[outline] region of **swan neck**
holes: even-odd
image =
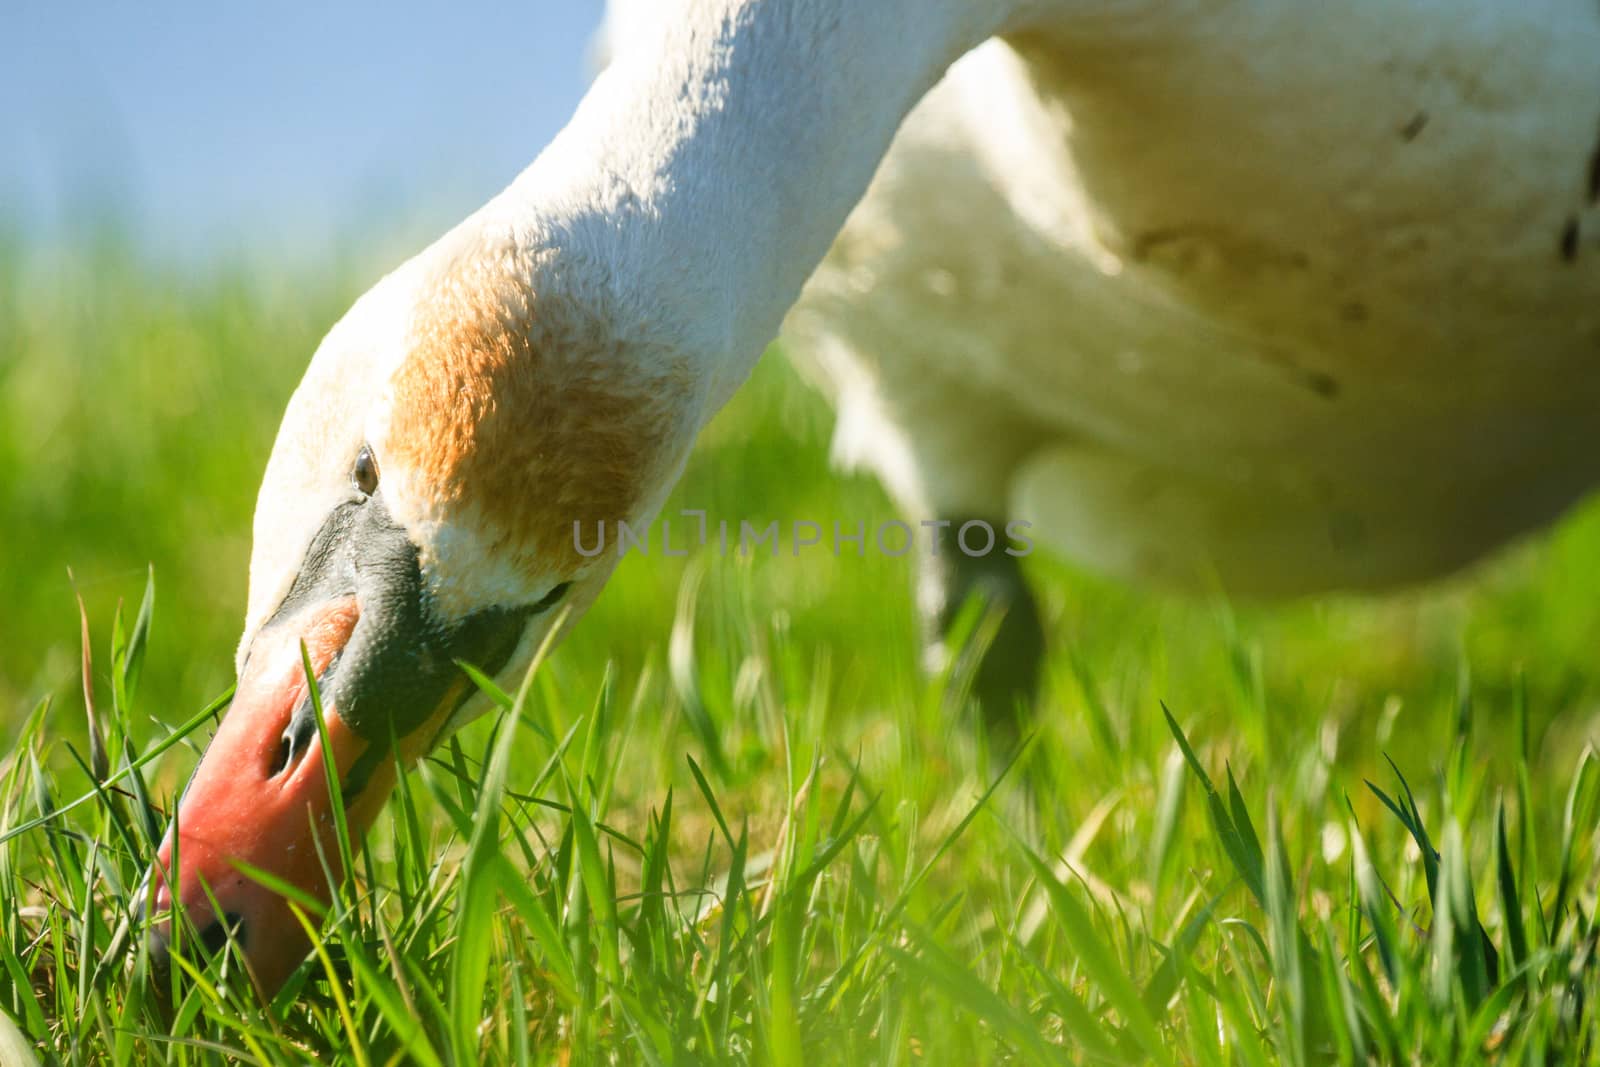
[[[711,390],[718,404],[752,367],[865,189],[902,119],[952,61],[1002,26],[1006,4],[950,0],[691,0],[680,5],[645,1],[614,41],[614,59],[589,92],[570,126],[513,188],[523,203],[543,212],[563,202],[588,215],[577,242],[605,264],[614,296],[650,321],[640,328],[667,330],[715,363]]]

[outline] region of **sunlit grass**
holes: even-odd
[[[917,677],[909,560],[854,556],[631,558],[574,638],[545,662],[514,709],[484,717],[405,779],[327,918],[321,945],[271,1006],[257,1004],[234,960],[177,967],[164,1009],[143,973],[132,901],[183,778],[212,728],[201,708],[226,687],[241,612],[249,507],[280,408],[321,331],[357,288],[221,272],[207,281],[161,279],[112,248],[40,269],[0,254],[0,496],[7,609],[0,622],[0,1008],[45,1057],[72,1063],[583,1063],[1579,1062],[1592,1050],[1599,778],[1592,755],[1600,597],[1600,516],[1589,514],[1473,576],[1423,594],[1262,609],[1171,599],[1107,585],[1045,558],[1030,560],[1055,642],[1045,698],[1028,751],[1008,770],[959,710],[960,679]],[[827,471],[827,408],[771,359],[708,434],[672,504],[730,518],[880,521],[893,513],[872,482]],[[90,743],[71,565],[87,600],[98,741]],[[150,610],[143,611],[149,561],[158,576]]]

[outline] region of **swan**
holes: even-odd
[[[333,815],[322,766],[332,758],[355,829],[371,824],[404,761],[479,710],[456,659],[511,680],[596,598],[617,558],[577,551],[573,524],[644,523],[660,508],[702,426],[733,394],[781,326],[795,355],[838,404],[838,458],[876,471],[910,518],[1026,520],[1039,541],[1112,575],[1277,596],[1416,581],[1453,570],[1561,513],[1600,478],[1594,435],[1600,384],[1600,8],[1591,0],[872,0],[618,0],[608,17],[609,62],[561,133],[505,191],[371,289],[326,336],[290,401],[259,492],[236,696],[185,792],[149,882],[157,913],[181,899],[207,944],[236,940],[260,989],[274,990],[307,950],[284,901],[233,867],[241,859],[320,895]],[[919,601],[936,624],[973,591],[1009,608],[989,688],[1003,698],[1027,691],[1039,652],[1038,617],[1012,557],[955,554],[926,562]],[[301,660],[303,647],[326,702],[327,747],[319,740]],[[149,935],[159,959],[171,932],[158,915]]]

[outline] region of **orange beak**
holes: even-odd
[[[174,827],[160,848],[149,886],[157,921],[149,933],[153,966],[158,974],[170,965],[173,935],[171,913],[175,896],[204,946],[215,952],[231,939],[239,947],[256,987],[266,996],[277,990],[310,948],[306,933],[284,898],[242,872],[238,860],[261,869],[326,903],[332,897],[329,876],[342,877],[332,800],[323,764],[330,757],[313,731],[304,752],[291,752],[290,724],[297,711],[303,715],[309,694],[301,650],[302,641],[319,679],[349,641],[360,613],[354,596],[309,608],[263,635],[253,644],[232,704],[182,798]],[[347,798],[347,823],[352,839],[371,824],[394,783],[394,757],[384,756],[356,796]],[[337,707],[324,707],[324,726],[333,764],[342,780],[369,746],[339,716]]]

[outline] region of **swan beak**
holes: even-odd
[[[175,896],[202,945],[213,953],[231,943],[239,949],[250,976],[265,997],[277,989],[307,954],[310,939],[285,898],[251,877],[244,865],[264,871],[324,903],[331,899],[329,877],[343,877],[332,800],[325,767],[330,754],[342,787],[348,829],[353,842],[371,823],[394,784],[395,760],[385,746],[357,735],[332,703],[323,706],[324,749],[312,706],[301,645],[323,693],[328,693],[361,614],[354,594],[310,607],[264,632],[253,642],[231,706],[182,798],[174,825],[161,847],[148,885],[156,921],[148,934],[153,973],[164,986],[173,947],[173,904]],[[405,751],[432,734],[419,729],[409,745],[402,740],[402,758],[421,754]],[[191,942],[184,956],[198,959]]]
[[[458,618],[442,618],[427,592],[416,547],[388,512],[380,492],[350,498],[332,509],[312,541],[279,608],[251,637],[231,706],[191,780],[147,882],[145,905],[154,912],[148,937],[153,973],[169,970],[175,939],[173,910],[183,912],[202,946],[212,951],[234,945],[262,996],[271,996],[305,957],[310,943],[305,927],[285,897],[249,873],[257,870],[325,904],[343,875],[330,777],[338,783],[352,849],[378,815],[401,768],[423,756],[476,690],[456,664],[467,661],[492,675],[508,662],[537,606],[487,607]],[[307,667],[322,701],[320,726]]]

